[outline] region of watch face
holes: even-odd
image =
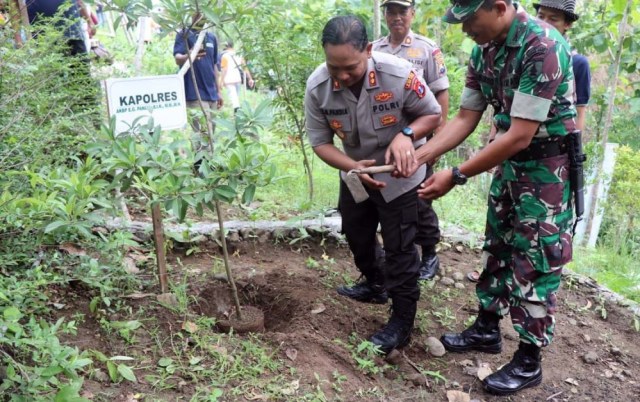
[[[402,129],[403,134],[408,135],[408,136],[413,135],[413,131],[410,127],[406,127]]]
[[[452,171],[454,184],[458,185],[462,185],[466,183],[467,181],[467,177],[460,172],[458,168],[454,168]]]

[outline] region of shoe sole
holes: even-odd
[[[410,343],[411,337],[408,337],[408,338],[394,347],[387,351],[385,349],[381,348],[379,349],[386,355],[387,355],[391,353],[394,350],[402,348],[406,346]]]
[[[477,351],[485,353],[494,354],[498,354],[502,352],[502,343],[497,344],[493,345],[480,345],[465,347],[461,347],[448,345],[443,343],[443,345],[447,351],[459,353],[471,351]]]
[[[537,377],[530,382],[524,384],[516,389],[501,389],[493,388],[489,386],[483,382],[483,386],[484,390],[495,395],[503,396],[506,395],[510,395],[518,392],[524,389],[537,386],[541,384],[542,380],[542,373]]]
[[[335,291],[340,295],[348,298],[362,303],[375,304],[387,304],[389,298],[390,297],[386,296],[379,298],[373,298],[363,299],[355,298],[343,293],[342,293],[339,289]]]
[[[431,281],[435,278],[435,274],[434,276],[428,277],[419,277],[418,281]]]

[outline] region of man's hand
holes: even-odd
[[[218,97],[220,98],[217,101],[217,109],[221,109],[223,106],[224,102],[222,97]]]
[[[385,153],[385,163],[390,164],[392,163],[396,165],[399,176],[409,177],[418,167],[417,161],[415,158],[415,149],[410,138],[401,133],[400,133],[395,136]]]
[[[375,180],[368,174],[358,174],[359,177],[362,183],[371,189],[378,190],[382,189],[386,186],[385,182]],[[362,160],[357,162],[355,169],[360,169],[366,167],[374,166],[377,162],[374,160]]]
[[[454,187],[452,171],[448,169],[446,170],[438,171],[420,185],[420,189],[418,191],[418,196],[423,199],[432,200],[445,195]]]

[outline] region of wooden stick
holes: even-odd
[[[152,206],[152,211],[153,233],[158,269],[159,280],[162,294],[168,293],[168,278],[166,264],[166,259],[164,247],[164,237],[162,217],[162,212],[158,203],[154,203]]]

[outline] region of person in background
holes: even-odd
[[[37,24],[46,23],[47,19],[55,16],[61,6],[68,6],[63,13],[64,18],[56,22],[57,26],[64,28],[64,36],[67,42],[67,54],[70,56],[77,56],[83,58],[88,64],[88,48],[84,36],[80,16],[86,23],[89,36],[93,36],[96,32],[96,28],[91,16],[82,0],[30,0],[26,2],[27,4],[27,10],[30,24],[34,27],[34,37],[37,37]]]
[[[95,25],[87,8],[82,0],[30,0],[26,2],[29,21],[32,27],[33,38],[38,41],[39,27],[52,23],[62,30],[64,42],[63,53],[68,59],[72,71],[73,83],[81,87],[82,95],[69,100],[69,106],[76,112],[90,111],[91,123],[98,127],[100,115],[96,112],[99,105],[97,96],[98,86],[96,82],[91,76],[89,50],[83,25],[83,19],[87,26],[88,35],[94,35],[96,31]],[[62,10],[62,18],[54,18]]]
[[[104,22],[105,18],[104,17],[104,6],[102,2],[100,1],[96,1],[95,4],[96,10],[96,14],[98,21],[97,25],[101,26]]]
[[[554,27],[567,39],[567,32],[580,17],[575,11],[576,0],[541,0],[537,3],[533,3],[533,7],[537,10],[537,18],[548,23]],[[590,100],[591,90],[591,74],[588,59],[572,48],[572,62],[574,74],[574,79],[576,100],[575,104],[577,113],[576,127],[584,133],[586,118],[586,109]]]
[[[502,342],[499,321],[508,314],[520,340],[518,348],[510,362],[483,380],[484,389],[499,396],[511,394],[542,383],[541,349],[551,343],[554,334],[557,299],[563,268],[572,258],[571,226],[573,219],[570,182],[570,159],[568,153],[574,137],[576,112],[573,103],[573,80],[570,46],[558,31],[529,15],[517,4],[509,0],[452,0],[443,21],[454,24],[461,23],[463,32],[476,43],[469,60],[465,85],[457,115],[443,128],[442,132],[416,151],[416,160],[422,164],[456,147],[474,131],[489,104],[494,108],[493,121],[498,130],[493,141],[458,167],[437,172],[424,183],[418,192],[422,198],[435,199],[446,194],[456,185],[465,185],[467,178],[496,167],[489,194],[483,257],[484,268],[475,289],[480,308],[474,323],[460,333],[449,333],[440,337],[445,349],[452,352],[479,351],[489,353],[502,353]]]
[[[199,97],[202,101],[205,111],[205,119],[215,130],[215,111],[223,106],[223,101],[218,89],[218,42],[216,36],[210,32],[206,32],[204,40],[198,53],[192,64],[184,75],[185,96],[187,103],[187,108],[200,110]],[[198,35],[205,27],[204,17],[200,14],[195,14],[192,18],[192,27],[177,32],[174,44],[173,52],[175,61],[178,66],[188,63],[189,53],[196,43]],[[202,125],[199,118],[194,118],[191,123],[194,131],[192,138],[192,147],[194,154],[209,149],[209,141],[206,128]],[[196,80],[195,86],[192,78],[191,69],[192,67]]]
[[[385,353],[408,344],[413,326],[420,292],[418,284],[419,258],[414,242],[417,225],[417,186],[423,181],[426,170],[423,166],[415,176],[398,179],[387,173],[372,175],[360,174],[359,178],[367,188],[368,199],[357,204],[344,181],[345,175],[349,170],[393,162],[400,171],[407,173],[416,147],[424,143],[424,137],[439,125],[441,109],[434,96],[409,62],[384,53],[372,52],[364,24],[355,16],[339,16],[327,21],[322,33],[322,41],[326,62],[319,66],[307,80],[305,100],[306,132],[315,154],[327,164],[341,171],[339,198],[339,208],[342,218],[342,228],[354,257],[355,264],[365,279],[352,286],[341,286],[336,290],[340,294],[360,302],[383,304],[392,298],[392,313],[387,324],[370,337],[370,341]],[[379,246],[376,236],[378,224],[382,227],[385,261],[381,263]],[[335,139],[343,145],[340,149],[335,143]]]
[[[225,48],[222,54],[220,63],[221,71],[221,80],[227,92],[235,114],[240,106],[239,96],[242,89],[241,85],[246,82],[247,88],[253,88],[254,84],[253,78],[243,58],[237,54],[233,48],[233,42],[229,40],[225,43]]]
[[[437,45],[429,39],[412,32],[411,25],[415,15],[415,0],[383,0],[381,4],[383,8],[385,20],[390,33],[388,37],[381,38],[373,42],[373,50],[395,55],[411,62],[418,73],[424,80],[434,94],[442,110],[442,121],[441,126],[445,124],[449,107],[449,82],[446,72],[443,54]],[[429,200],[419,199],[418,204],[419,217],[416,244],[421,246],[420,280],[431,280],[438,273],[440,264],[435,250],[441,236],[438,218]],[[433,174],[431,163],[427,167],[426,179]],[[434,133],[429,133],[427,139],[431,138]]]

